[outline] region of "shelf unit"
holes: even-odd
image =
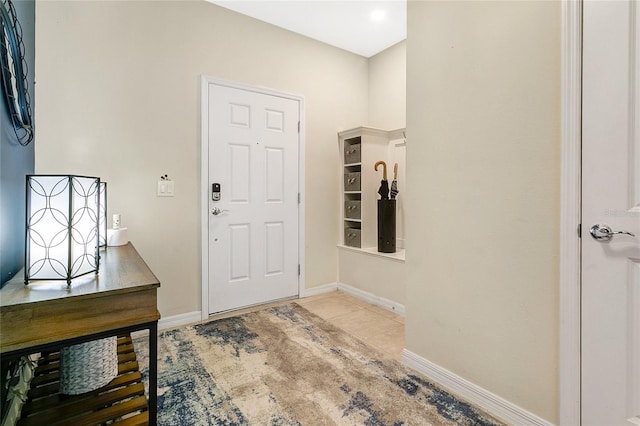
[[[23,426],[64,423],[71,424],[99,424],[113,422],[120,426],[134,426],[149,425],[150,421],[147,401],[144,385],[130,334],[118,337],[117,353],[118,357],[118,375],[109,383],[93,391],[77,395],[64,395],[59,392],[60,376],[60,355],[59,351],[42,354],[40,358],[17,426]]]
[[[339,241],[342,245],[354,248],[369,249],[377,246],[377,208],[378,190],[382,176],[382,170],[374,171],[374,164],[379,160],[388,161],[389,145],[391,140],[403,137],[403,130],[389,131],[366,127],[359,127],[338,133],[339,145],[339,153],[341,161],[340,174],[340,192],[341,196]],[[393,164],[387,164],[387,177],[390,183],[393,176]]]

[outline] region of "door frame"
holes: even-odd
[[[298,181],[300,197],[298,208],[298,261],[300,265],[300,272],[298,278],[298,295],[302,295],[305,287],[305,171],[305,119],[304,96],[297,95],[259,86],[253,86],[242,83],[217,78],[211,76],[201,75],[201,164],[200,168],[201,184],[200,200],[201,222],[201,319],[206,320],[209,316],[209,270],[208,266],[209,252],[208,226],[209,214],[209,179],[208,175],[209,149],[208,139],[209,129],[209,98],[208,85],[213,84],[268,95],[275,96],[297,101],[299,106],[299,112],[300,128],[298,138]]]
[[[562,11],[561,50],[561,150],[560,243],[559,336],[559,425],[581,425],[581,240],[579,236],[581,220],[581,192],[582,96],[582,0],[567,0],[561,2]]]

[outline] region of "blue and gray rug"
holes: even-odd
[[[158,425],[373,425],[377,426],[422,425],[497,425],[501,424],[475,407],[457,399],[398,362],[388,358],[340,329],[330,324],[296,304],[292,304],[163,332],[159,337],[158,394]],[[146,337],[134,341],[144,375],[146,370],[148,348]]]

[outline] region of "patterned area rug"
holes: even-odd
[[[374,425],[495,425],[502,424],[476,408],[459,400],[430,383],[423,377],[299,306],[293,303],[287,305],[163,332],[159,337],[158,392],[158,425]],[[144,375],[148,371],[147,337],[136,339],[135,345]]]

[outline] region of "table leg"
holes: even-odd
[[[153,426],[157,425],[157,367],[158,355],[157,351],[158,333],[157,322],[154,322],[149,328],[149,424]]]

